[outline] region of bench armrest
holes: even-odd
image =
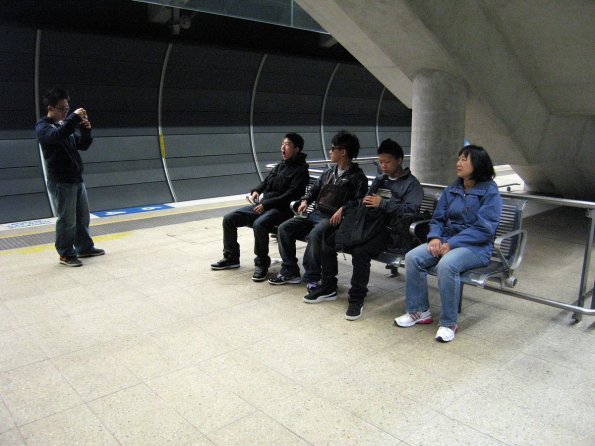
[[[421,244],[426,243],[420,239],[419,232],[422,228],[424,228],[428,226],[431,220],[432,219],[427,219],[425,220],[419,220],[412,223],[411,224],[409,228],[409,232],[410,234],[414,239],[415,240]]]
[[[515,270],[522,262],[527,239],[527,234],[526,230],[518,229],[502,235],[496,238],[494,242],[494,251],[502,263],[511,270]],[[520,238],[516,242],[514,247],[510,247],[515,250],[512,258],[508,259],[502,254],[501,247],[505,240],[516,236]]]
[[[311,213],[314,209],[314,203],[310,203],[306,209],[306,213],[304,214],[299,214],[297,213],[297,209],[299,206],[301,202],[301,200],[295,200],[290,203],[290,208],[295,216],[304,217],[305,217]]]

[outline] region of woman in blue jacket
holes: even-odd
[[[502,201],[496,184],[493,180],[495,174],[492,162],[487,152],[481,146],[467,145],[460,150],[456,168],[458,179],[444,190],[439,200],[430,223],[430,230],[427,238],[429,242],[421,245],[406,254],[406,314],[395,319],[395,324],[401,327],[410,327],[416,324],[428,324],[433,322],[429,306],[428,296],[427,273],[428,268],[436,266],[439,290],[441,299],[440,324],[435,339],[442,342],[448,342],[454,339],[457,326],[457,314],[461,285],[460,274],[470,268],[485,266],[489,263],[493,250],[493,241],[500,219],[502,207]]]

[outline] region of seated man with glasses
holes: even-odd
[[[48,114],[41,118],[36,124],[35,130],[38,141],[41,147],[46,165],[48,180],[47,185],[57,216],[55,245],[61,264],[72,267],[83,266],[79,258],[103,255],[106,251],[94,247],[94,243],[89,232],[90,215],[86,189],[82,177],[83,163],[78,150],[87,150],[92,143],[91,126],[85,109],[79,108],[69,115],[69,95],[64,89],[54,88],[43,97],[43,102]]]
[[[330,162],[335,164],[323,172],[316,182],[302,198],[297,210],[298,214],[305,214],[307,208],[311,203],[315,203],[314,210],[304,218],[297,216],[281,224],[278,229],[278,243],[282,261],[281,271],[275,277],[268,280],[271,285],[280,285],[288,283],[295,284],[306,282],[308,293],[315,291],[321,276],[320,253],[323,232],[330,226],[338,226],[342,218],[343,206],[350,201],[360,199],[365,196],[368,188],[368,179],[358,164],[351,161],[358,156],[360,145],[357,136],[346,131],[341,131],[333,137],[330,153]],[[307,236],[308,241],[303,258],[304,276],[302,280],[296,256],[296,240]]]
[[[413,215],[419,210],[424,194],[422,186],[409,169],[402,167],[404,156],[401,146],[390,138],[382,142],[377,150],[378,156],[378,163],[382,173],[375,178],[367,194],[359,205],[367,209],[360,208],[367,214],[371,213],[379,223],[379,227],[374,226],[370,220],[362,219],[349,219],[349,213],[354,209],[349,209],[339,231],[349,235],[351,241],[362,227],[356,229],[357,223],[362,222],[369,228],[374,228],[362,242],[341,251],[351,254],[353,269],[351,279],[351,286],[348,293],[348,307],[344,317],[351,322],[361,317],[364,301],[367,294],[371,263],[371,259],[391,244],[390,230],[388,229],[389,219],[395,221],[407,215]],[[320,257],[322,272],[321,285],[319,290],[304,297],[304,302],[312,304],[337,299],[337,276],[338,272],[336,240],[339,232],[330,234],[326,234]]]

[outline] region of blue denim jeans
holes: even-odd
[[[240,256],[240,246],[237,241],[237,228],[246,226],[252,227],[254,234],[254,242],[255,266],[267,268],[270,266],[269,247],[269,234],[273,228],[289,218],[291,215],[289,209],[285,212],[275,208],[266,211],[262,214],[257,214],[254,210],[254,205],[249,205],[226,214],[223,219],[223,232],[224,258],[232,260],[239,260]]]
[[[294,217],[286,221],[280,225],[277,232],[278,240],[278,247],[282,260],[282,264],[280,274],[290,276],[298,275],[300,272],[296,255],[296,241],[306,237],[318,223],[317,213],[313,212],[306,218]]]
[[[50,180],[47,185],[55,210],[57,214],[55,247],[59,255],[67,257],[76,256],[78,252],[87,251],[92,248],[94,244],[89,232],[89,224],[90,220],[88,200],[85,186],[83,182],[79,183],[67,183],[55,182]]]
[[[323,235],[330,225],[330,216],[326,214],[323,214],[316,210],[309,215],[316,221],[315,227],[309,232],[307,239],[307,244],[303,258],[303,264],[304,270],[303,281],[307,283],[315,283],[321,281],[322,259],[323,254],[322,251]]]
[[[427,274],[428,269],[436,264],[439,291],[441,300],[440,326],[454,327],[457,322],[457,313],[461,288],[460,273],[468,269],[485,265],[484,261],[469,248],[462,247],[451,250],[443,258],[435,258],[428,252],[427,243],[420,245],[406,254],[406,311],[409,313],[425,311],[429,309]]]

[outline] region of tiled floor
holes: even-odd
[[[162,445],[349,444],[392,445],[595,445],[595,320],[590,316],[573,325],[567,312],[483,290],[466,289],[458,337],[450,345],[434,342],[436,324],[405,329],[394,328],[391,321],[404,310],[404,277],[388,278],[382,266],[374,262],[370,290],[362,320],[349,322],[344,319],[350,264],[341,260],[340,296],[338,301],[316,305],[302,304],[303,286],[276,286],[251,282],[251,231],[242,228],[240,239],[245,253],[240,270],[211,272],[208,265],[221,257],[221,218],[209,219],[95,237],[97,245],[107,250],[107,256],[85,259],[82,269],[59,266],[52,244],[0,251],[0,445],[65,445]],[[581,212],[556,211],[528,219],[529,245],[525,263],[519,271],[519,290],[570,302],[576,298],[586,230]],[[439,300],[431,278],[433,312],[438,313]]]

